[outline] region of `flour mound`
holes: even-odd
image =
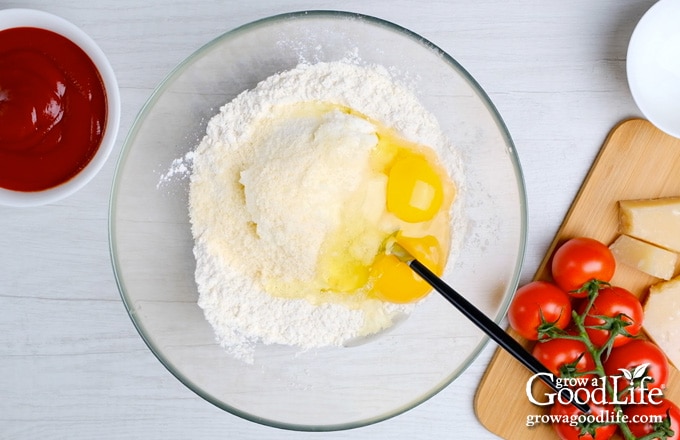
[[[327,346],[339,346],[349,340],[390,327],[395,319],[409,313],[414,305],[396,305],[368,299],[360,308],[333,302],[314,304],[306,299],[273,296],[266,291],[267,280],[283,278],[304,289],[310,283],[323,238],[339,225],[345,195],[364,176],[369,153],[376,143],[375,132],[370,123],[342,112],[331,112],[322,118],[297,118],[294,125],[277,123],[286,117],[282,110],[300,103],[319,102],[348,107],[400,133],[404,138],[430,146],[442,157],[454,179],[459,172],[457,163],[446,156],[451,150],[436,121],[410,91],[395,81],[383,67],[334,62],[305,65],[270,77],[225,105],[209,122],[205,136],[194,153],[189,198],[199,298],[198,302],[222,346],[239,359],[252,363],[257,344],[285,344],[305,349]]]

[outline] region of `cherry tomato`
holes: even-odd
[[[570,323],[572,310],[569,295],[554,285],[544,281],[534,281],[520,287],[517,291],[508,311],[508,320],[512,328],[523,337],[530,340],[539,340],[539,332],[548,327],[563,329]],[[540,337],[544,337],[543,333]]]
[[[552,275],[555,282],[559,287],[576,297],[587,297],[587,291],[578,293],[574,292],[582,288],[584,284],[592,280],[597,280],[605,282],[609,282],[614,275],[616,264],[613,254],[607,246],[600,242],[591,238],[577,237],[567,241],[559,247],[553,256],[551,267]]]
[[[658,405],[649,404],[643,405],[627,405],[624,409],[624,413],[628,418],[628,426],[633,434],[638,438],[644,437],[654,432],[656,423],[651,423],[648,421],[650,416],[660,416],[664,418],[670,416],[669,428],[675,433],[671,436],[666,437],[667,440],[680,440],[680,408],[670,400],[661,398]]]
[[[625,344],[632,340],[631,338],[640,333],[644,314],[643,308],[638,298],[629,291],[621,287],[611,286],[600,290],[590,310],[584,320],[584,324],[589,337],[593,344],[600,347],[604,345],[609,338],[611,331],[602,329],[588,328],[594,326],[602,326],[606,321],[599,316],[614,318],[620,316],[622,320],[629,324],[622,328],[631,335],[629,337],[623,334],[618,334],[614,339],[612,347],[617,347]],[[580,312],[583,314],[586,302],[580,308]]]
[[[614,420],[613,412],[613,408],[609,406],[603,406],[589,403],[591,411],[588,415],[584,414],[574,406],[570,404],[564,405],[557,401],[551,408],[550,414],[554,416],[559,416],[562,420],[552,424],[553,429],[557,433],[561,440],[605,440],[611,438],[617,430],[617,424],[607,424],[599,425],[595,423],[579,423],[575,426],[567,420],[578,418],[596,417],[607,412],[610,412],[609,420]]]
[[[626,379],[625,373],[620,370],[630,371],[633,377],[639,376],[635,372],[635,368],[644,364],[649,364],[643,374],[651,377],[651,381],[645,380],[643,385],[648,389],[664,389],[667,383],[669,374],[669,364],[665,355],[661,349],[653,343],[646,340],[638,339],[618,348],[614,348],[603,364],[605,373],[610,379],[614,376],[621,377],[617,382],[617,388],[619,392],[623,391],[630,385],[630,381]],[[636,385],[634,380],[635,389],[639,394],[641,390],[639,383]],[[640,401],[640,398],[636,398],[635,401]],[[642,377],[641,374],[638,379]]]
[[[571,339],[563,339],[557,338],[542,342],[537,343],[534,347],[532,352],[533,356],[556,375],[562,377],[594,377],[594,375],[583,375],[577,374],[595,370],[595,362],[582,341]],[[564,370],[573,370],[568,372]]]

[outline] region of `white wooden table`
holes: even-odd
[[[628,92],[625,71],[626,47],[634,26],[654,0],[478,0],[382,1],[346,0],[245,1],[231,0],[0,0],[0,8],[27,7],[55,13],[82,27],[101,45],[116,71],[122,95],[122,119],[116,149],[102,172],[84,189],[64,201],[43,207],[23,209],[0,207],[0,439],[293,439],[330,438],[372,439],[495,438],[479,424],[473,413],[474,392],[495,348],[489,344],[472,366],[449,387],[414,410],[384,422],[356,430],[320,434],[284,431],[244,421],[205,402],[182,385],[156,360],[137,334],[120,300],[110,263],[107,229],[108,201],[116,159],[125,136],[141,106],[170,69],[209,40],[234,27],[272,14],[309,9],[347,10],[377,16],[416,31],[451,54],[478,80],[497,106],[513,136],[525,174],[529,216],[528,246],[522,281],[530,279],[558,227],[609,130],[620,120],[641,115]]]

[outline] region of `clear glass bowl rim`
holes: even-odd
[[[412,39],[437,54],[464,78],[482,101],[495,121],[508,149],[508,154],[514,170],[520,202],[520,221],[522,226],[520,231],[519,246],[513,278],[509,282],[509,291],[514,292],[518,284],[525,253],[527,234],[527,197],[521,165],[509,131],[496,107],[476,80],[450,55],[433,43],[413,31],[383,19],[360,13],[335,10],[306,10],[279,14],[256,20],[227,31],[205,44],[182,61],[159,83],[138,113],[124,141],[116,166],[110,195],[108,228],[109,232],[109,249],[114,274],[121,298],[133,324],[147,346],[164,367],[184,385],[205,400],[219,408],[246,420],[270,427],[296,431],[323,432],[353,429],[387,420],[410,410],[428,400],[448,386],[473,363],[490,339],[485,336],[449,380],[423,394],[419,399],[413,400],[410,404],[397,407],[391,412],[381,414],[371,418],[348,423],[321,426],[294,424],[268,419],[243,411],[205,393],[173,366],[153,344],[147,336],[133,314],[124,281],[118,269],[119,265],[116,245],[115,206],[121,167],[124,163],[139,126],[155,103],[175,77],[182,72],[184,68],[213,46],[255,28],[279,21],[324,18],[354,19],[364,21],[372,25],[382,27]],[[508,293],[503,299],[493,320],[498,324],[504,318],[513,295]]]

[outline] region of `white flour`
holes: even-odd
[[[195,241],[196,279],[200,296],[198,302],[221,344],[237,358],[253,363],[256,343],[293,345],[303,349],[342,344],[350,339],[389,327],[395,319],[412,310],[413,305],[397,305],[371,300],[359,308],[337,303],[312,304],[304,298],[290,299],[272,296],[263,289],[268,278],[307,279],[318,255],[319,241],[338,220],[337,208],[344,202],[333,183],[341,182],[339,189],[348,188],[363,175],[356,165],[372,146],[367,129],[356,122],[338,115],[320,126],[319,131],[330,130],[328,136],[343,135],[343,145],[354,145],[346,151],[329,150],[322,134],[321,141],[292,142],[295,146],[283,149],[265,143],[284,138],[289,141],[305,136],[294,128],[275,132],[268,120],[280,106],[304,102],[325,102],[346,106],[396,130],[405,138],[432,147],[439,155],[454,181],[460,182],[460,166],[433,116],[425,110],[410,91],[396,83],[384,68],[377,66],[362,67],[351,63],[336,62],[305,65],[270,77],[224,106],[208,124],[207,133],[194,154],[190,190],[190,213]],[[304,169],[314,186],[327,185],[328,193],[302,188],[294,178]],[[277,194],[273,200],[262,195],[273,192]],[[312,144],[315,151],[305,151]]]
[[[165,173],[161,174],[158,182],[156,186],[159,190],[164,184],[175,181],[177,179],[185,179],[190,177],[193,162],[194,152],[189,150],[183,157],[174,159]]]

